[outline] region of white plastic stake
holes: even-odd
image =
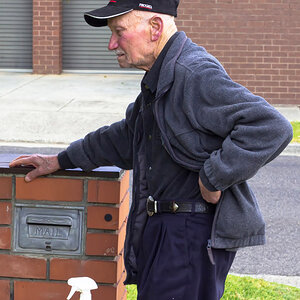
[[[75,278],[70,278],[68,281],[68,285],[70,285],[72,287],[70,292],[67,298],[67,300],[71,299],[75,292],[77,292],[77,291],[81,293],[80,298],[80,300],[91,300],[91,293],[90,291],[98,288],[98,287],[95,281],[92,279],[88,277],[73,277]]]

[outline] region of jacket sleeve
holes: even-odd
[[[136,102],[129,105],[126,112],[126,118],[109,126],[102,127],[95,131],[88,134],[82,139],[76,141],[70,144],[66,151],[69,158],[75,167],[79,167],[86,171],[91,170],[97,167],[105,165],[115,165],[124,169],[132,169],[133,159],[133,139],[135,118],[135,114],[138,109],[136,100]]]
[[[290,123],[273,107],[262,98],[253,94],[244,87],[232,80],[221,66],[212,62],[203,66],[200,71],[191,73],[186,83],[185,91],[188,102],[185,106],[185,111],[194,127],[201,128],[212,135],[216,135],[223,140],[221,147],[212,152],[200,172],[200,177],[209,190],[224,190],[233,185],[244,181],[252,177],[264,165],[276,157],[288,144],[292,138],[292,128]]]

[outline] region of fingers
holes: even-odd
[[[11,162],[10,161],[9,167],[24,166],[26,166],[31,165],[36,167],[36,165],[34,163],[33,155],[22,155],[15,159]]]
[[[39,169],[35,168],[37,169],[35,169],[27,174],[25,177],[25,180],[26,182],[30,182],[40,176],[42,175],[44,175],[40,173]]]
[[[216,192],[210,192],[204,196],[203,197],[205,201],[213,204],[217,204],[218,203],[220,199],[221,193],[222,192],[218,191]]]
[[[25,182],[29,182],[42,175],[46,175],[52,173],[56,171],[60,168],[57,155],[43,155],[36,154],[32,155],[23,155],[19,157],[12,161],[9,165],[10,167],[23,166],[28,166],[30,165],[35,167],[35,169],[28,173],[25,177]]]
[[[40,174],[38,167],[36,163],[36,156],[34,155],[23,155],[18,157],[11,162],[10,161],[9,167],[14,168],[12,167],[22,166],[26,166],[30,165],[35,167],[35,169],[27,174],[25,177],[25,181],[28,182],[32,181],[34,179],[39,176],[39,172]]]
[[[202,196],[205,201],[209,203],[216,204],[219,202],[221,195],[221,191],[209,191],[203,184],[199,177],[199,185]]]

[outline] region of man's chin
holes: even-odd
[[[118,59],[118,61],[120,68],[131,68],[140,69],[144,70],[145,69],[137,65],[135,65],[131,63],[131,64],[124,60]]]
[[[133,68],[133,66],[128,63],[129,62],[123,61],[118,60],[119,66],[122,68]]]
[[[134,67],[128,64],[121,64],[119,63],[120,68],[134,68]]]
[[[119,55],[121,56],[117,56],[117,60],[120,67],[123,68],[128,68],[130,67],[126,60],[125,61],[125,56],[123,55]]]

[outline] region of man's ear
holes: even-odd
[[[151,18],[149,22],[150,22],[151,30],[151,40],[153,41],[157,41],[160,37],[162,33],[163,29],[163,21],[159,16],[155,16]]]

